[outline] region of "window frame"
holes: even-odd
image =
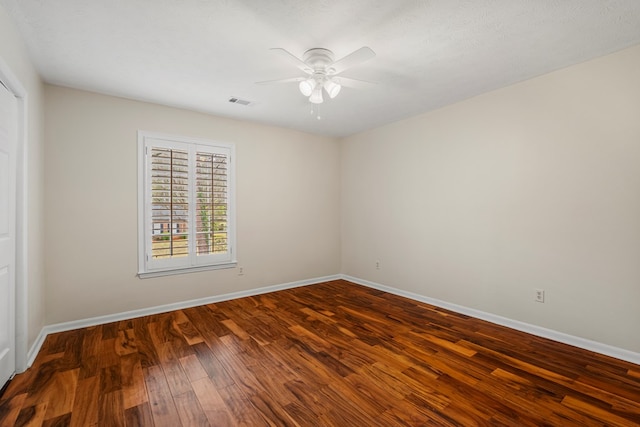
[[[163,276],[209,270],[232,268],[237,267],[236,248],[236,211],[235,188],[235,144],[204,139],[158,133],[138,130],[138,277],[143,278]],[[199,146],[203,152],[224,153],[228,155],[227,171],[227,239],[228,251],[223,254],[204,255],[198,256],[196,250],[192,251],[184,258],[172,258],[162,262],[151,259],[151,240],[154,233],[151,218],[151,204],[150,167],[148,154],[149,147],[161,147],[182,150],[187,149],[190,154],[195,154]],[[189,155],[189,219],[188,226],[189,240],[194,242],[192,248],[195,249],[196,218],[195,205],[195,156]]]

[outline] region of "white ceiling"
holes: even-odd
[[[0,0],[23,34],[34,61],[45,82],[195,110],[222,116],[271,124],[329,136],[345,136],[450,104],[479,94],[640,43],[640,0],[173,0]],[[295,83],[264,86],[254,82],[302,75],[299,70],[268,49],[280,46],[301,57],[305,50],[315,47],[331,48],[338,59],[363,46],[369,46],[378,54],[374,59],[345,72],[344,76],[378,82],[367,89],[344,88],[337,98],[325,101],[320,108],[321,121],[310,114],[311,104],[300,94]],[[254,105],[244,106],[227,102],[233,96],[252,101]]]

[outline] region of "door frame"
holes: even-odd
[[[27,292],[28,276],[28,183],[27,132],[28,110],[28,93],[20,81],[0,56],[0,82],[16,97],[17,105],[17,116],[16,179],[16,232],[15,236],[16,252],[15,291],[15,357],[16,373],[24,372],[28,367],[27,355],[28,351],[28,296]]]

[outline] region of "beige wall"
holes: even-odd
[[[347,138],[342,145],[342,272],[356,277],[634,351],[640,352],[640,105],[640,46],[471,99],[439,110]],[[534,287],[547,291],[544,305],[533,301]]]
[[[28,312],[27,339],[27,346],[31,347],[44,325],[44,276],[43,251],[44,247],[43,224],[43,154],[44,146],[42,133],[43,99],[43,88],[40,78],[30,60],[25,46],[16,28],[4,9],[0,6],[0,57],[8,66],[27,92],[28,105],[26,153],[28,166],[26,187],[28,208],[27,219],[27,273],[26,282],[28,299],[26,303]]]
[[[46,86],[46,222],[47,324],[86,318],[335,274],[339,272],[340,259],[339,182],[339,146],[337,140],[284,129],[231,120],[183,110],[52,86]],[[238,261],[245,274],[239,277],[237,268],[147,279],[137,279],[137,132],[143,130],[232,142],[236,144],[238,227]]]

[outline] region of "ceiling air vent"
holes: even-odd
[[[246,106],[251,105],[252,103],[251,101],[245,100],[235,97],[231,97],[228,101],[231,103],[233,103]]]

